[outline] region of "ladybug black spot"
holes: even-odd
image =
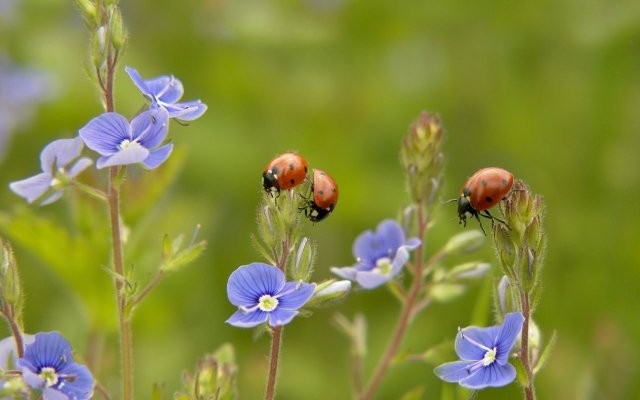
[[[506,179],[502,179],[502,183],[503,187],[507,187],[508,185],[508,181]]]
[[[493,198],[491,196],[487,196],[486,198],[485,196],[485,201],[489,203],[492,203],[493,202]]]
[[[270,171],[272,174],[277,176],[279,173],[279,168],[277,167],[273,167]]]
[[[318,193],[321,197],[322,196],[324,195],[324,191],[320,190],[319,189]]]
[[[482,179],[481,182],[482,186],[485,187],[487,186],[488,182],[484,179]]]
[[[290,180],[291,185],[295,185],[295,180],[293,179]]]
[[[305,174],[308,172],[308,169],[306,165],[304,168]]]
[[[288,166],[289,170],[293,171],[295,169],[295,165],[293,164],[289,164]]]

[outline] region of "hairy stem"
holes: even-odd
[[[529,325],[531,314],[530,302],[529,297],[525,290],[521,287],[521,298],[524,320],[521,333],[521,359],[524,366],[527,377],[527,384],[524,388],[524,395],[526,400],[536,400],[535,387],[533,381],[534,378],[533,373],[533,369],[529,355]]]
[[[265,400],[273,400],[275,396],[277,378],[277,374],[279,361],[279,356],[281,347],[281,343],[283,327],[279,326],[273,329],[270,356],[269,371],[267,385],[265,395]]]

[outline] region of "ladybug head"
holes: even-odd
[[[264,172],[263,173],[263,177],[262,181],[264,190],[269,194],[276,197],[279,193],[280,189],[277,179],[277,175],[273,171],[269,170]]]
[[[468,216],[476,216],[477,212],[472,206],[470,202],[469,197],[463,193],[458,199],[458,209],[459,223],[466,227],[466,220]]]

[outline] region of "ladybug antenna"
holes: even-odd
[[[454,199],[450,199],[442,202],[442,204],[450,203],[458,201],[458,198],[452,198]]]

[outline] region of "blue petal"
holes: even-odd
[[[104,113],[99,116],[94,118],[82,128],[79,131],[79,135],[88,147],[93,150],[104,156],[112,155],[118,151],[121,143],[125,140],[132,140],[130,132],[129,123],[126,118],[116,113]]]
[[[413,238],[409,238],[405,241],[404,246],[409,250],[413,250],[417,248],[421,244],[421,240],[415,237],[411,237]]]
[[[509,355],[511,350],[521,331],[524,320],[523,315],[519,312],[514,312],[506,315],[497,338],[497,342],[496,361],[501,365],[507,364]]]
[[[96,166],[99,169],[111,166],[132,164],[144,161],[149,155],[149,150],[148,150],[141,146],[132,146],[125,149],[121,150],[114,154],[109,156],[105,156],[98,159]]]
[[[476,362],[474,361],[455,361],[442,364],[434,369],[434,373],[441,379],[447,382],[457,382],[470,376],[469,368]]]
[[[340,268],[336,267],[332,267],[331,266],[330,271],[336,275],[342,278],[354,281],[356,280],[356,276],[358,271],[356,268],[350,267],[342,267]]]
[[[60,374],[71,378],[65,379],[63,383],[56,385],[56,389],[67,395],[70,399],[85,400],[90,398],[93,393],[94,380],[90,371],[86,366],[74,363],[69,363],[58,371],[56,371]]]
[[[51,187],[52,177],[49,173],[41,173],[32,177],[10,183],[9,186],[12,191],[18,195],[26,199],[30,203],[31,203],[38,199],[48,191]]]
[[[258,309],[250,313],[246,313],[239,310],[234,313],[230,318],[226,320],[226,323],[236,327],[245,328],[249,328],[254,327],[262,323],[266,322],[268,317],[268,313]]]
[[[178,101],[183,95],[184,89],[181,81],[172,76],[167,75],[163,75],[158,77],[145,80],[146,85],[149,89],[150,93],[154,95],[159,102],[172,104]]]
[[[67,174],[70,178],[74,178],[80,173],[93,164],[92,160],[86,157],[82,157],[68,170]]]
[[[72,161],[78,157],[79,157],[83,147],[83,143],[81,137],[77,137],[72,139],[62,139],[56,140],[48,144],[42,151],[40,156],[42,172],[43,171],[53,175],[57,169],[64,168]]]
[[[186,121],[192,121],[198,118],[204,114],[208,108],[206,104],[202,103],[199,99],[194,101],[184,102],[172,104],[162,104],[167,109],[170,118],[175,118],[179,120]]]
[[[511,364],[500,365],[495,362],[488,366],[480,368],[474,373],[467,378],[459,381],[459,384],[464,387],[472,389],[480,389],[488,387],[499,387],[504,386],[512,382],[516,376],[516,370]]]
[[[227,292],[229,300],[234,306],[251,307],[257,305],[259,298],[266,294],[274,296],[281,291],[285,284],[285,278],[283,273],[276,267],[261,263],[253,263],[251,264],[242,266],[237,269],[230,275],[227,286]]]
[[[161,108],[157,108],[152,110],[146,111],[140,114],[133,119],[131,123],[131,127],[132,137],[138,141],[142,146],[149,149],[155,148],[163,142],[168,132],[168,118],[167,111]]]
[[[400,246],[404,243],[405,237],[404,232],[400,226],[393,220],[388,219],[381,222],[377,227],[376,232],[366,231],[356,238],[353,248],[354,255],[359,262],[374,268],[377,260],[384,257],[393,257]]]
[[[313,295],[315,290],[316,284],[312,284],[299,282],[288,282],[281,291],[282,295],[277,297],[279,302],[276,310],[284,309],[291,310],[296,310],[303,306]]]
[[[51,387],[48,387],[43,389],[42,394],[42,400],[71,400],[69,399],[71,398],[61,391],[57,389],[55,389]]]
[[[31,372],[38,373],[40,368],[45,367],[50,367],[55,368],[57,372],[62,369],[68,362],[71,362],[71,347],[64,337],[57,332],[49,332],[36,334],[34,342],[25,348],[24,357],[17,361],[19,365],[28,368]]]
[[[282,309],[278,307],[278,308],[268,313],[269,323],[270,326],[275,327],[285,325],[289,323],[298,313],[298,311],[292,310]]]
[[[485,328],[471,327],[464,328],[457,334],[455,344],[455,349],[458,356],[463,360],[479,360],[483,359],[487,349],[491,349],[496,346],[496,339],[500,330],[499,326]],[[487,348],[486,349],[478,346],[479,344]]]
[[[392,268],[390,274],[391,277],[395,277],[402,269],[409,259],[409,253],[406,246],[401,246],[398,250],[392,262]]]
[[[170,143],[151,151],[148,157],[142,163],[149,169],[153,169],[164,163],[171,153],[174,145]]]
[[[360,286],[366,289],[373,289],[387,282],[391,279],[391,275],[384,275],[376,272],[362,271],[357,273],[356,280]]]
[[[150,95],[150,91],[146,84],[144,80],[141,76],[136,69],[126,66],[125,70],[132,80],[134,84],[138,87],[138,89],[142,91],[142,93],[146,95]]]

